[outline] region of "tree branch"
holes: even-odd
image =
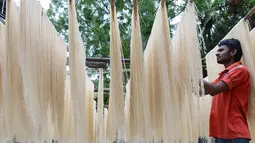
[[[106,4],[105,4],[103,0],[101,0],[102,3],[107,10],[109,15],[110,11]]]
[[[104,7],[106,7],[107,11],[103,8],[101,8],[99,4],[95,1],[95,3],[97,6],[108,14],[110,13],[110,11],[106,6],[103,2]],[[104,2],[102,0],[100,1]]]

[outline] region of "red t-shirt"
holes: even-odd
[[[225,82],[228,85],[229,89],[227,92],[223,92],[213,96],[210,117],[210,136],[225,139],[244,138],[251,139],[247,121],[248,102],[248,98],[250,94],[250,78],[249,73],[246,67],[240,64],[240,62],[236,62],[221,72],[219,78],[212,83],[217,84],[220,80]]]

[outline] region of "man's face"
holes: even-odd
[[[232,56],[231,58],[231,52],[229,48],[227,46],[223,45],[219,47],[216,54],[217,60],[217,61],[219,64],[223,64],[231,60]]]

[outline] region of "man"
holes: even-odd
[[[242,65],[240,61],[243,54],[242,51],[240,42],[236,39],[227,39],[219,42],[219,47],[216,54],[217,62],[224,65],[225,69],[220,73],[218,78],[212,83],[208,82],[204,80],[205,93],[213,96],[210,117],[210,136],[215,138],[215,143],[249,143],[250,139],[251,139],[247,121],[248,99],[250,92],[250,78],[249,73],[246,67]]]

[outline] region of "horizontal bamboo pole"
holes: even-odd
[[[255,5],[247,14],[244,18],[244,20],[248,20],[255,12]]]

